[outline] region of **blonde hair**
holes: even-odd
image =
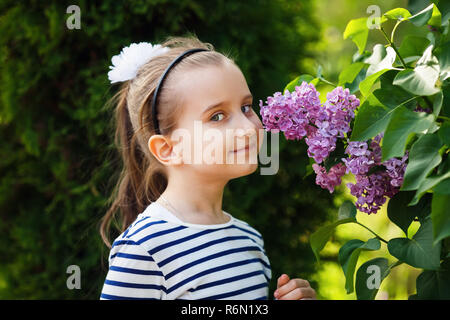
[[[100,234],[105,244],[111,249],[109,235],[112,221],[116,223],[116,227],[122,233],[150,203],[156,201],[166,188],[168,182],[165,168],[152,154],[148,148],[147,141],[155,132],[153,125],[151,102],[159,80],[165,70],[172,61],[183,52],[192,48],[203,48],[209,50],[194,53],[185,57],[175,66],[171,68],[158,94],[157,116],[161,134],[168,135],[175,129],[180,111],[180,98],[177,92],[176,80],[178,75],[192,69],[208,66],[221,66],[228,62],[235,63],[229,54],[223,54],[215,51],[212,44],[202,42],[194,34],[183,37],[170,36],[160,44],[164,47],[171,47],[169,51],[153,58],[139,69],[136,77],[123,83],[110,102],[114,101],[114,126],[115,132],[114,141],[120,154],[123,166],[122,170],[111,196],[108,200],[109,208],[101,220],[100,229]],[[119,213],[121,226],[117,227],[116,217]]]

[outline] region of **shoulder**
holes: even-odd
[[[245,232],[251,234],[249,235],[253,235],[253,238],[262,246],[264,246],[264,242],[262,234],[254,227],[245,221],[241,219],[239,219],[234,216],[233,217],[234,221],[235,221],[234,225],[238,228]],[[229,214],[229,213],[225,211],[225,212]]]
[[[149,240],[165,232],[173,226],[173,225],[158,217],[154,217],[147,215],[139,214],[133,223],[113,241],[111,251],[111,255],[118,251],[128,250],[129,251],[144,251],[148,253],[150,251],[152,242]]]

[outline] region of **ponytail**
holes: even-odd
[[[137,142],[137,132],[134,132],[127,104],[127,97],[129,86],[129,82],[125,82],[122,87],[112,99],[117,101],[117,106],[115,110],[115,121],[117,125],[115,133],[115,143],[123,160],[123,167],[118,181],[108,202],[112,203],[101,221],[100,228],[100,234],[103,241],[110,249],[111,247],[109,236],[111,224],[115,219],[118,212],[121,216],[120,227],[115,227],[122,233],[149,204],[157,199],[167,186],[167,179],[159,164],[156,160],[150,161]]]

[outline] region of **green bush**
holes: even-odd
[[[66,27],[67,7],[75,3],[55,0],[44,3],[40,1],[1,1],[0,6],[0,139],[0,235],[0,298],[23,299],[98,299],[108,267],[107,258],[109,251],[102,243],[98,232],[99,220],[106,211],[106,201],[118,176],[121,164],[112,142],[111,115],[102,107],[113,94],[107,76],[110,58],[131,42],[148,41],[157,43],[169,35],[182,35],[192,31],[203,41],[212,43],[219,51],[232,50],[257,101],[271,92],[279,90],[296,74],[301,73],[300,62],[312,54],[303,49],[307,43],[316,41],[317,33],[308,31],[319,27],[311,16],[312,1],[279,0],[275,1],[198,1],[188,0],[156,1],[78,1],[81,11],[81,29],[70,30]],[[325,220],[332,205],[330,194],[314,184],[311,177],[301,180],[308,163],[304,145],[291,145],[281,140],[280,171],[274,176],[259,176],[259,170],[255,174],[230,182],[224,196],[224,209],[249,222],[263,234],[273,273],[271,294],[276,286],[276,279],[282,272],[294,277],[308,277],[314,271],[313,254],[309,247],[307,234]],[[81,267],[81,290],[67,290],[67,267],[73,264]]]

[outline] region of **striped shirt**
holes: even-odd
[[[223,211],[230,219],[227,223],[207,225],[185,223],[157,202],[152,202],[113,243],[109,256],[109,269],[102,290],[100,299],[178,299],[193,300],[210,299],[238,300],[268,299],[268,287],[271,277],[271,269],[269,260],[264,249],[264,242],[261,234],[247,223]]]

